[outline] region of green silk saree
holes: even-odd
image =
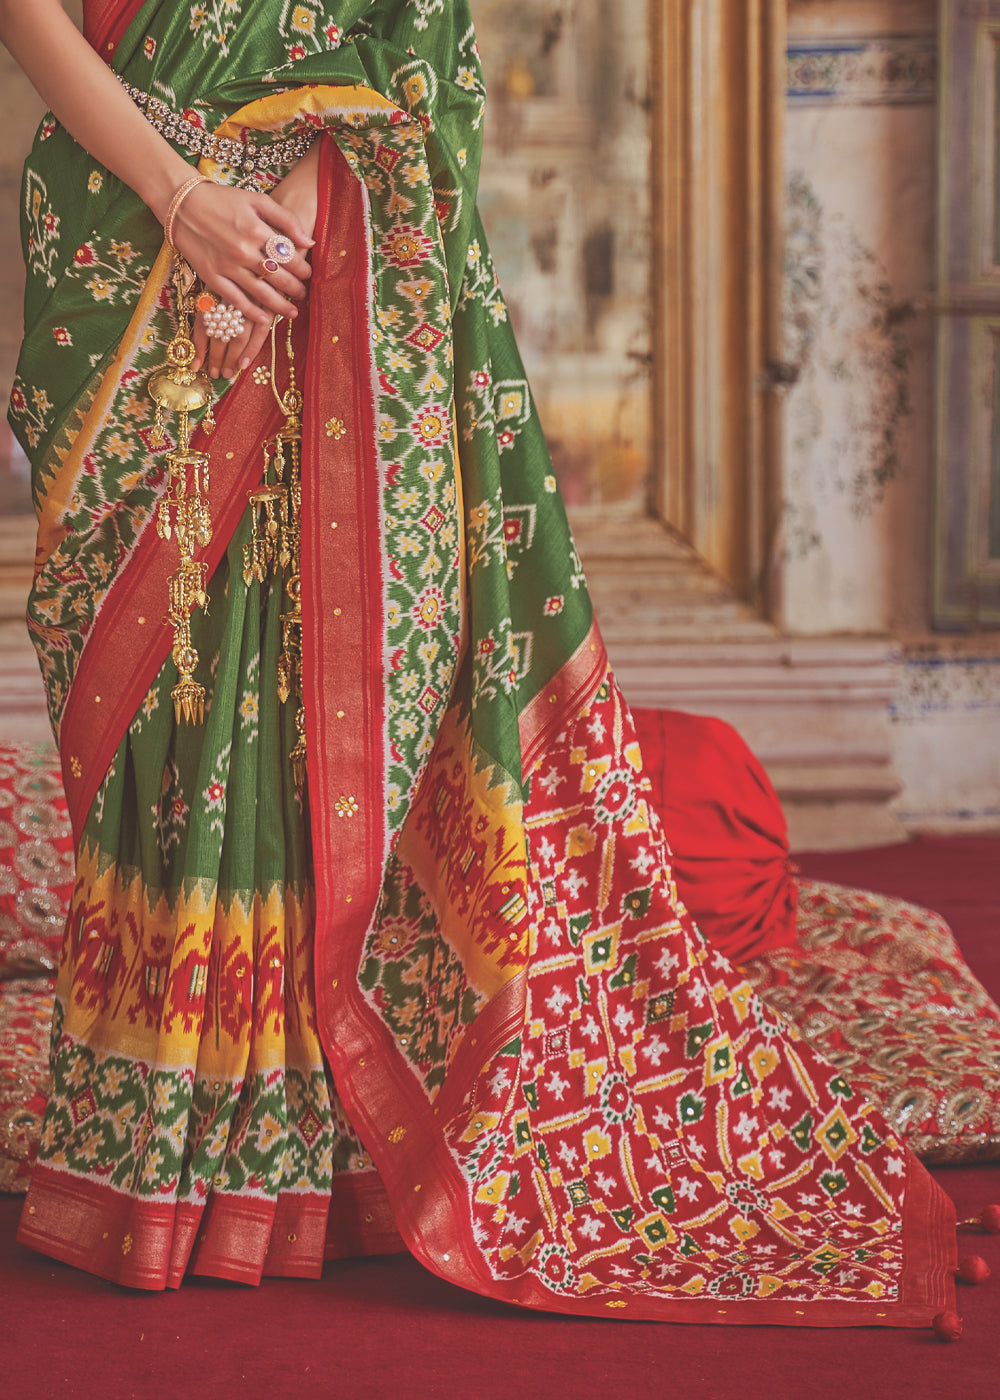
[[[146,385],[173,334],[168,255],[153,216],[48,118],[24,174],[27,332],[10,417],[33,462],[40,545],[29,613],[59,744],[79,857],[53,1028],[53,1090],[20,1237],[32,1246],[121,1283],[157,1289],[197,1272],[256,1283],[264,1273],[316,1276],[326,1258],[404,1247],[453,1282],[515,1304],[601,1316],[726,1323],[922,1325],[949,1303],[954,1242],[951,1206],[873,1108],[758,1001],[747,982],[707,945],[681,905],[629,713],[609,669],[475,205],[485,94],[465,0],[184,4],[106,0],[87,9],[88,37],[118,73],[194,125],[248,143],[267,182],[267,142],[314,127],[322,144],[319,222],[309,305],[292,338],[302,409],[301,597],[307,782],[299,789],[290,766],[295,710],[275,690],[285,603],[282,573],[243,581],[249,495],[262,481],[262,444],[282,426],[274,390],[292,372],[279,355],[237,378],[215,405],[216,430],[193,440],[212,460],[208,603],[191,618],[208,703],[202,724],[177,722],[165,598],[176,551],[157,536],[153,514],[166,477]],[[241,173],[204,157],[205,173],[230,181]]]

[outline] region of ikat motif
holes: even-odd
[[[364,605],[377,619],[386,700],[357,722],[387,811],[365,811],[351,789],[299,793],[287,765],[289,720],[272,687],[283,607],[277,586],[236,587],[245,524],[236,528],[196,626],[210,705],[196,733],[173,724],[165,667],[122,738],[84,829],[60,978],[52,1092],[33,1193],[64,1191],[102,1219],[175,1206],[182,1236],[204,1202],[207,1215],[334,1194],[339,1169],[361,1178],[383,1171],[406,1242],[448,1275],[449,1247],[462,1249],[482,1290],[572,1312],[682,1302],[835,1305],[868,1322],[902,1296],[905,1192],[919,1172],[890,1128],[841,1076],[763,1006],[746,979],[709,950],[679,903],[628,711],[601,660],[587,592],[475,206],[483,90],[466,4],[432,0],[283,4],[273,30],[253,21],[257,6],[229,0],[222,6],[147,5],[115,55],[129,81],[175,95],[180,112],[232,137],[324,130],[361,186],[369,261],[364,345],[353,348],[371,383],[316,383],[309,406],[325,448],[377,464],[364,496]],[[23,406],[18,428],[33,450],[41,515],[41,568],[30,612],[57,723],[88,637],[101,637],[101,602],[128,565],[163,478],[143,389],[172,329],[154,221],[54,128],[35,147],[38,235],[50,238],[33,271],[21,379],[48,397]],[[325,844],[312,871],[310,815],[369,842],[378,910],[335,950],[346,975],[313,981],[333,947],[328,928],[313,929],[313,895],[327,912],[341,892]],[[99,1270],[131,1281],[131,1227]],[[340,1110],[324,1071],[321,1030],[350,1112]],[[61,170],[67,200],[45,204]],[[433,1223],[420,1223],[424,1171]],[[239,1277],[240,1259],[216,1267]]]
[[[464,1109],[449,1124],[448,1139],[467,1181],[476,1236],[497,1278],[537,1277],[551,1291],[614,1304],[636,1294],[733,1299],[814,1296],[845,1302],[896,1298],[901,1280],[901,1219],[894,1199],[908,1166],[901,1142],[867,1101],[759,1001],[750,984],[708,948],[680,905],[628,711],[609,675],[592,701],[531,771],[524,820],[530,851],[524,931],[529,942],[527,995],[522,1030],[485,1070]]]

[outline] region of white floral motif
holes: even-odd
[[[491,257],[483,248],[478,240],[472,240],[466,258],[466,270],[458,303],[459,309],[464,309],[469,302],[479,302],[485,309],[495,325],[506,323],[508,319],[508,312],[500,289],[498,276]]]
[[[513,446],[522,429],[532,416],[532,401],[530,391],[526,380],[505,380],[496,384],[494,391],[494,412],[497,426],[496,439],[499,452],[502,453]]]
[[[238,707],[241,724],[241,741],[249,743],[257,742],[259,728],[259,675],[260,653],[257,649],[247,662],[243,691]]]
[[[137,251],[128,240],[107,239],[95,233],[77,248],[66,271],[67,280],[84,280],[94,299],[112,305],[123,303],[130,306],[137,300],[147,280],[150,268],[146,259],[138,259]]]
[[[476,432],[480,430],[495,433],[495,421],[493,395],[493,381],[490,365],[485,365],[469,374],[468,388],[463,410],[465,421],[462,431],[463,439],[467,442],[472,440]]]
[[[301,41],[308,41],[316,51],[338,49],[348,40],[344,29],[334,16],[334,12],[317,0],[287,0],[280,23],[280,31],[284,37],[293,37]]]
[[[153,820],[153,829],[164,860],[173,846],[179,845],[181,831],[191,810],[181,791],[179,770],[174,760],[168,757],[164,770],[159,799],[150,809]]]
[[[217,756],[209,783],[203,791],[202,798],[206,813],[211,814],[209,829],[223,836],[226,813],[226,785],[228,781],[232,741],[229,741]]]
[[[31,389],[20,378],[16,378],[10,396],[10,412],[12,417],[19,425],[30,445],[35,446],[46,430],[53,410],[53,406],[45,390],[37,387]]]
[[[479,99],[477,111],[470,125],[473,131],[480,129],[485,113],[485,88],[474,27],[470,26],[458,45],[458,54],[461,61],[456,74],[456,83],[465,90],[477,94]],[[464,166],[464,152],[459,152],[459,165]]]
[[[397,94],[401,103],[408,111],[423,113],[423,122],[430,121],[428,108],[432,106],[437,96],[438,82],[436,74],[430,64],[422,60],[413,59],[392,72],[390,86]]]
[[[436,13],[443,13],[443,0],[410,0],[410,8],[417,12],[414,21],[415,27],[419,30],[427,30],[430,16]]]
[[[239,0],[202,0],[190,7],[190,28],[193,33],[201,35],[203,46],[207,50],[213,45],[217,45],[221,54],[226,57],[229,53],[229,40],[239,21]]]
[[[29,270],[43,274],[48,287],[55,287],[56,277],[53,269],[58,252],[60,218],[53,213],[46,185],[36,173],[29,169],[26,173],[24,189],[24,213],[28,234],[26,248]]]

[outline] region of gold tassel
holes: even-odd
[[[166,441],[163,419],[165,409],[178,416],[177,446],[167,454],[168,485],[156,511],[156,530],[163,540],[176,537],[180,559],[178,568],[169,581],[167,621],[174,629],[172,656],[180,678],[171,692],[177,722],[202,722],[204,715],[205,688],[193,678],[199,659],[191,638],[191,614],[196,606],[204,609],[207,603],[207,565],[194,557],[196,549],[207,547],[212,537],[209,501],[209,455],[190,449],[191,428],[190,415],[207,406],[205,430],[213,430],[211,382],[205,372],[190,369],[196,351],[190,331],[196,281],[192,269],[175,253],[172,276],[177,317],[176,333],[167,350],[167,365],[151,375],[148,391],[156,406],[151,441],[157,446]]]
[[[300,702],[295,719],[298,736],[297,741],[289,755],[296,785],[300,790],[305,786],[307,773],[307,760],[304,705]]]
[[[264,469],[261,484],[248,494],[251,510],[251,538],[244,546],[243,577],[246,585],[283,573],[287,610],[281,613],[282,649],[277,662],[277,693],[282,704],[295,697],[297,739],[289,755],[296,785],[303,788],[306,780],[306,744],[302,670],[301,555],[301,481],[302,395],[297,388],[290,322],[287,328],[286,345],[289,386],[282,395],[276,385],[276,322],[272,325],[271,387],[286,420],[277,433],[263,444]]]

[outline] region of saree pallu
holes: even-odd
[[[247,493],[261,481],[261,441],[281,424],[267,372],[243,375],[221,396],[211,439],[213,524],[208,607],[192,623],[208,700],[204,725],[177,725],[170,704],[170,635],[160,624],[173,557],[151,522],[164,473],[145,385],[172,334],[165,253],[153,218],[48,119],[25,174],[28,330],[11,416],[32,457],[41,528],[31,616],[59,741],[78,857],[53,1036],[53,1091],[20,1234],[25,1243],[120,1282],[156,1289],[198,1272],[255,1282],[265,1273],[316,1275],[328,1256],[407,1247],[432,1271],[508,1303],[600,1316],[727,1323],[923,1325],[951,1300],[954,1239],[951,1205],[872,1107],[774,1015],[699,933],[680,902],[630,714],[611,676],[474,203],[484,96],[473,31],[461,0],[179,7],[154,0],[90,10],[89,37],[127,80],[209,130],[255,144],[314,126],[321,132],[320,214],[309,303],[292,340],[303,388],[302,597],[308,780],[300,794],[289,767],[293,722],[275,694],[283,578],[243,583]],[[204,160],[205,172],[225,181],[237,173]]]

